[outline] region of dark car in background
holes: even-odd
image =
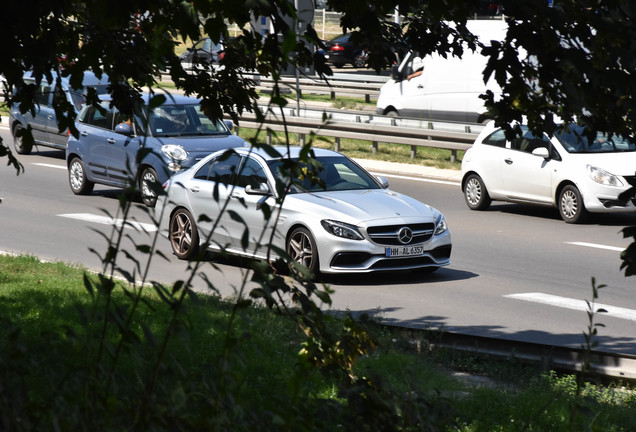
[[[59,131],[57,118],[53,105],[65,100],[70,102],[78,113],[86,102],[85,96],[88,88],[94,88],[99,95],[108,93],[109,77],[103,73],[99,79],[92,71],[85,71],[82,83],[83,88],[78,90],[70,87],[69,77],[61,77],[59,85],[57,87],[57,72],[52,73],[53,81],[49,83],[46,77],[42,77],[42,81],[38,85],[32,72],[28,72],[23,76],[24,85],[36,86],[35,93],[35,112],[22,113],[19,104],[12,105],[10,112],[9,121],[10,130],[13,136],[15,151],[19,154],[29,154],[32,150],[32,144],[26,142],[23,138],[23,131],[30,127],[35,145],[65,150],[69,134],[67,130]]]
[[[110,100],[104,100],[100,107],[89,105],[82,110],[76,123],[79,133],[78,138],[71,136],[68,141],[66,156],[70,187],[73,193],[80,195],[91,193],[95,183],[124,188],[138,182],[143,203],[150,207],[154,206],[157,196],[153,185],[161,185],[173,174],[190,167],[209,154],[219,150],[247,145],[246,141],[231,133],[232,123],[219,120],[211,121],[202,111],[199,99],[178,95],[170,95],[164,104],[149,111],[146,107],[131,117],[124,115],[110,104]],[[147,108],[150,96],[146,93],[143,97]]]
[[[351,41],[351,37],[352,33],[346,33],[324,42],[325,48],[324,52],[326,61],[330,63],[337,68],[341,68],[346,64],[350,64],[357,68],[362,68],[366,67],[368,59],[368,52],[365,47],[358,45]]]
[[[187,49],[184,53],[179,56],[179,59],[184,69],[195,69],[202,66],[210,64],[219,64],[223,57],[225,48],[223,41],[215,43],[211,38],[207,37],[199,40],[191,47]]]

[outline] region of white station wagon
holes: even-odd
[[[462,161],[462,189],[468,208],[475,210],[485,210],[495,200],[557,207],[563,220],[568,223],[582,223],[590,213],[605,213],[636,212],[635,197],[619,200],[619,195],[630,187],[628,180],[636,180],[636,144],[617,136],[611,138],[599,133],[593,141],[588,139],[581,126],[570,125],[550,138],[546,135],[536,136],[525,126],[521,126],[523,134],[511,141],[506,139],[503,130],[494,126],[494,122],[490,122],[482,131],[471,148],[466,153]]]

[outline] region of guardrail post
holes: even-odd
[[[378,149],[378,143],[377,141],[373,141],[372,144],[372,153],[375,154],[377,153]]]
[[[356,117],[356,121],[357,123],[361,123],[361,116],[357,115]]]
[[[269,129],[267,131],[267,143],[268,145],[272,145],[272,131],[273,130]]]
[[[299,134],[299,144],[300,146],[304,146],[305,144],[305,136],[306,138],[305,134]]]
[[[416,152],[417,146],[413,145],[411,147],[410,158],[413,159],[415,158],[416,154]]]
[[[335,91],[331,91],[330,94],[330,98],[331,100],[335,100],[336,96],[336,95]]]
[[[365,103],[370,103],[370,96],[369,94],[365,94]]]
[[[457,150],[451,150],[451,155],[450,162],[453,163],[457,161]]]
[[[471,133],[471,127],[470,125],[466,125],[465,128],[465,132],[467,133]]]
[[[340,151],[340,139],[339,137],[335,137],[334,142],[334,150],[338,152]]]

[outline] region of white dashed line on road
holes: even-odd
[[[138,221],[128,220],[124,221],[123,219],[114,218],[87,213],[75,213],[71,214],[60,214],[56,216],[78,220],[112,226],[121,227],[122,225],[126,228],[134,229],[137,231],[149,232],[148,233],[157,231],[157,227],[153,224],[137,222]]]
[[[617,251],[621,252],[625,250],[625,247],[618,247],[603,245],[591,243],[583,242],[566,242],[566,244],[569,244],[579,246],[594,248],[608,250]]]
[[[557,307],[585,312],[588,312],[588,304],[585,300],[581,300],[541,293],[520,293],[516,294],[504,295],[503,297],[547,305]],[[594,306],[596,312],[602,309],[606,311],[601,314],[605,316],[627,320],[636,321],[636,310],[629,309],[603,304],[595,303]]]

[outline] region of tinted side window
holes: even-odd
[[[89,106],[84,113],[81,122],[94,126],[106,129],[111,129],[112,123],[112,112],[110,109],[102,110],[99,109],[94,106]]]
[[[35,98],[35,102],[37,105],[46,106],[49,104],[49,100],[51,92],[51,87],[49,84],[42,82],[39,88],[36,93]]]
[[[201,180],[208,180],[226,184],[231,184],[234,182],[240,161],[240,156],[234,154],[224,160],[219,160],[219,158],[209,161],[200,168],[195,175],[194,178]]]
[[[247,158],[242,168],[237,182],[237,186],[242,187],[246,187],[247,185],[251,185],[255,187],[259,186],[260,184],[267,183],[267,178],[265,172],[260,164],[255,160],[251,158]]]
[[[504,131],[500,129],[494,132],[483,140],[483,145],[484,144],[496,147],[505,148],[506,144],[506,140]]]
[[[550,143],[547,139],[542,136],[538,137],[533,134],[526,127],[522,127],[524,134],[520,137],[515,137],[511,143],[511,149],[517,150],[528,153],[532,153],[536,149],[541,147],[550,148]]]

